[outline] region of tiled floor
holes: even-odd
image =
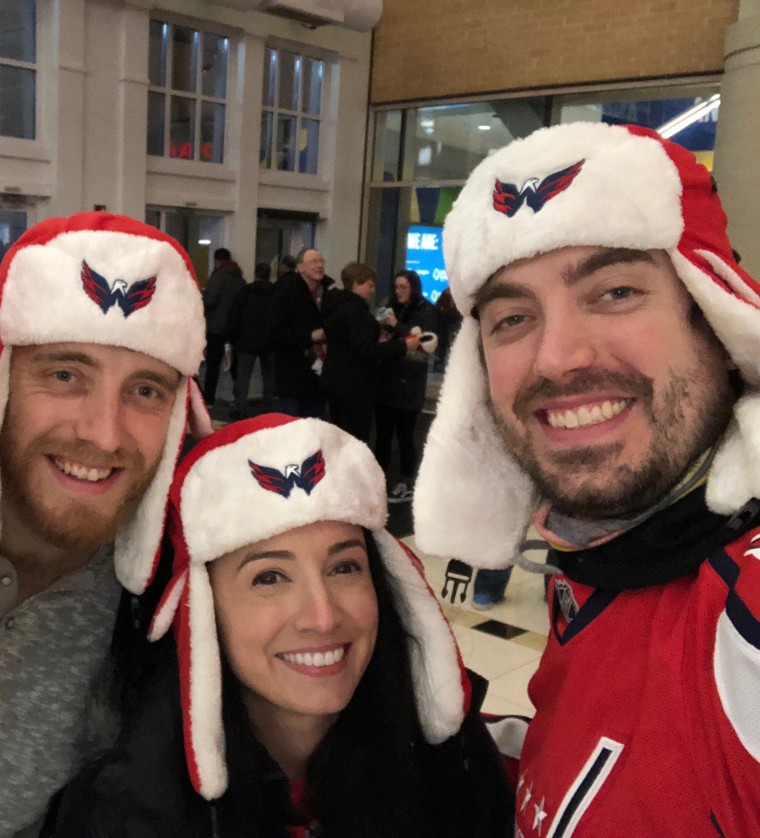
[[[447,600],[441,599],[443,607],[459,643],[465,664],[489,680],[489,689],[483,710],[492,713],[514,713],[532,716],[534,710],[527,693],[528,683],[536,669],[547,639],[548,627],[547,605],[544,600],[542,577],[515,568],[506,591],[506,601],[485,612],[473,610],[471,602],[472,583],[465,602],[453,605]],[[430,585],[440,599],[444,584],[446,561],[421,554],[416,548],[413,535],[403,539],[422,559]],[[494,620],[523,631],[510,639],[503,639],[473,628],[488,620]]]

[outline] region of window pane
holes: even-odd
[[[27,213],[22,211],[0,210],[0,259],[5,256],[6,252],[27,229]]]
[[[273,107],[275,103],[275,92],[278,63],[278,54],[276,50],[271,49],[267,49],[265,58],[264,73],[263,104],[267,106]]]
[[[33,63],[36,61],[35,38],[36,27],[35,22],[36,0],[4,0],[0,4],[0,56],[11,59]]]
[[[277,133],[276,157],[278,169],[291,171],[295,171],[296,121],[296,117],[281,117],[278,118]]]
[[[260,153],[260,168],[272,168],[272,161],[271,157],[273,122],[273,114],[269,112],[262,113],[261,126]]]
[[[375,129],[375,144],[372,177],[372,181],[398,181],[399,163],[399,158],[401,146],[401,110],[378,112],[376,116]]]
[[[165,112],[164,101],[164,95],[153,91],[149,91],[148,96],[148,114],[147,137],[147,154],[156,155],[160,156],[164,154],[164,116]]]
[[[301,63],[301,57],[290,52],[280,51],[279,56],[279,107],[287,110],[298,111]]]
[[[694,152],[702,163],[711,169],[720,102],[719,85],[691,85],[657,89],[635,90],[559,97],[558,118],[559,122],[590,121],[599,121],[611,124],[630,123],[657,130],[667,137]]]
[[[35,89],[36,71],[0,65],[0,135],[20,138],[31,139],[35,138]]]
[[[324,70],[324,61],[307,58],[303,58],[303,111],[312,114],[319,114],[321,107],[321,98]]]
[[[189,159],[194,159],[195,113],[195,101],[183,97],[171,96],[170,144],[170,156],[174,158]]]
[[[146,209],[145,214],[145,223],[149,225],[160,229],[160,211],[156,210]]]
[[[317,174],[318,170],[319,142],[319,135],[320,123],[318,120],[302,119],[299,141],[299,171],[304,173]]]
[[[149,47],[149,84],[164,87],[166,83],[166,58],[168,31],[168,25],[160,21],[150,20]]]
[[[197,60],[199,33],[194,30],[174,25],[173,30],[172,77],[172,89],[196,92],[196,82]]]
[[[228,47],[228,39],[206,32],[203,36],[202,93],[206,95],[221,98],[226,97],[226,82]]]
[[[403,180],[464,179],[478,163],[494,151],[517,138],[526,136],[545,124],[545,99],[539,97],[526,99],[497,101],[423,108],[408,111],[404,144]]]
[[[208,162],[223,163],[225,116],[225,105],[203,101],[202,106],[201,131],[201,142],[200,159]]]

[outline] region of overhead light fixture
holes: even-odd
[[[478,130],[483,131],[490,131],[492,128],[492,126],[487,124],[481,124],[477,126]]]
[[[656,129],[659,134],[664,138],[670,138],[695,122],[718,108],[721,100],[720,94],[715,94],[705,101],[697,104],[683,112],[673,119]]]
[[[199,239],[197,244],[204,246],[208,246],[212,243],[210,239]]]

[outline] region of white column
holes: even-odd
[[[714,170],[722,201],[729,218],[729,234],[733,245],[742,257],[742,266],[751,274],[760,280],[760,153],[760,0],[742,0],[739,18],[727,31],[725,50],[725,68],[721,88],[721,104],[717,132]]]
[[[265,43],[263,38],[245,35],[238,46],[236,63],[230,70],[227,104],[229,114],[227,124],[230,134],[227,146],[229,158],[227,164],[238,172],[236,210],[226,221],[225,240],[234,257],[243,270],[245,278],[252,281],[255,261],[258,195],[260,128]]]

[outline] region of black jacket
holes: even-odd
[[[228,791],[212,806],[195,793],[188,778],[183,747],[176,659],[166,658],[144,697],[142,712],[128,723],[115,748],[85,771],[64,790],[55,820],[51,818],[40,838],[239,838],[287,838],[287,826],[299,826],[299,819],[290,801],[288,779],[248,729],[236,728],[236,735],[226,737],[230,770]],[[506,838],[512,834],[513,811],[501,758],[478,713],[486,688],[484,680],[473,674],[473,701],[460,733],[433,749],[455,754],[456,776],[436,775],[435,762],[422,777],[435,785],[430,790],[457,838]],[[232,825],[254,796],[260,812],[256,829],[246,820],[243,832]],[[240,722],[231,716],[241,710],[225,697],[225,728]],[[373,794],[373,779],[367,776],[362,786],[368,796]],[[345,804],[362,809],[362,802],[352,799]],[[322,838],[346,838],[350,836],[325,834]]]
[[[380,326],[371,313],[368,304],[356,294],[342,289],[328,291],[322,309],[328,349],[321,378],[327,395],[347,399],[359,399],[373,402],[376,394],[379,365],[382,360],[400,357],[406,353],[405,341],[398,336],[380,343]]]
[[[384,362],[381,366],[377,400],[379,404],[400,410],[420,412],[424,404],[428,367],[428,355],[421,350]],[[437,319],[434,307],[424,297],[396,310],[397,324],[393,331],[396,336],[406,337],[416,325],[423,331],[435,331]]]
[[[319,378],[311,368],[314,361],[311,337],[313,331],[322,327],[322,314],[311,294],[305,280],[295,272],[285,273],[277,282],[272,300],[270,320],[271,343],[274,350],[276,391],[279,397],[313,400],[319,398],[321,392]]]
[[[239,291],[233,300],[227,321],[226,340],[234,346],[237,351],[253,355],[265,353],[270,350],[270,322],[269,318],[275,286],[267,280],[256,280]]]
[[[204,312],[206,319],[206,329],[209,334],[224,335],[230,310],[233,300],[239,291],[244,288],[245,284],[241,269],[237,263],[230,261],[212,272],[203,291]]]

